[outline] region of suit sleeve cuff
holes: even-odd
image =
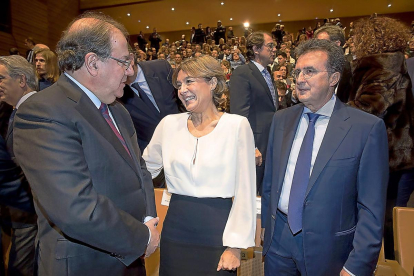
[[[356,275],[351,272],[345,267],[343,267],[344,270],[352,276],[354,276]]]

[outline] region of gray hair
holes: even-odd
[[[38,79],[35,73],[35,70],[33,65],[29,63],[26,59],[21,56],[15,55],[9,56],[0,56],[0,65],[5,66],[10,77],[14,79],[18,78],[23,75],[26,79],[26,83],[29,88],[34,91],[38,89]]]
[[[212,100],[216,107],[223,103],[224,99],[223,100],[222,95],[227,88],[226,82],[226,78],[222,69],[219,62],[214,58],[206,55],[199,57],[195,58],[187,59],[180,64],[178,68],[175,69],[173,76],[173,84],[177,89],[177,82],[178,72],[182,71],[194,78],[204,78],[207,82],[211,81],[214,76],[217,80],[217,84],[213,91],[213,96]]]
[[[321,33],[327,33],[329,37],[330,41],[334,42],[339,41],[340,41],[340,46],[343,46],[345,43],[345,35],[343,29],[336,25],[328,25],[320,28],[315,31],[314,37],[316,37]]]
[[[295,51],[298,59],[303,55],[312,52],[317,51],[321,51],[325,52],[328,56],[327,64],[326,65],[326,69],[330,75],[336,72],[342,73],[345,62],[345,60],[342,48],[338,46],[332,41],[315,39],[311,39],[304,42],[297,47]]]
[[[61,71],[75,71],[81,68],[85,61],[85,55],[90,52],[94,53],[103,60],[108,59],[110,56],[112,51],[111,38],[114,29],[120,30],[128,41],[129,34],[123,25],[117,22],[112,18],[101,13],[93,12],[86,12],[71,22],[68,27],[64,32],[60,40],[57,45],[57,52],[59,63],[59,67]],[[84,24],[72,31],[72,27],[76,21],[87,18],[94,19]]]

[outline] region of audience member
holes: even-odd
[[[206,35],[203,29],[202,28],[202,23],[198,24],[198,28],[195,31],[194,40],[193,38],[193,43],[201,45],[206,42]]]
[[[219,20],[217,23],[217,27],[215,31],[215,38],[214,36],[215,43],[216,45],[220,45],[219,40],[222,39],[223,39],[223,45],[226,40],[226,36],[225,38],[226,32],[226,28],[223,26],[221,21]]]
[[[155,227],[157,222],[153,188],[151,178],[141,158],[132,121],[127,111],[115,99],[122,96],[125,78],[134,73],[130,65],[133,61],[129,55],[126,38],[128,34],[123,26],[101,13],[87,13],[74,20],[63,34],[57,46],[60,69],[64,72],[56,83],[41,93],[34,94],[20,106],[15,117],[14,131],[15,153],[28,180],[33,192],[38,219],[37,268],[36,275],[64,275],[68,273],[67,259],[71,262],[70,273],[74,275],[146,275],[142,256],[151,254],[158,246],[159,234]]]
[[[411,193],[414,189],[414,108],[414,101],[411,89],[411,81],[405,65],[404,51],[409,37],[409,29],[402,23],[397,20],[386,17],[377,17],[374,13],[372,17],[359,20],[355,25],[353,40],[355,45],[355,51],[356,59],[353,72],[353,83],[349,95],[350,105],[379,117],[385,122],[388,134],[389,162],[390,179],[388,184],[386,218],[385,225],[384,241],[385,257],[389,259],[394,258],[392,209],[396,206],[406,206]]]
[[[26,193],[24,201],[31,207],[27,210],[23,210],[7,206],[1,206],[1,222],[3,231],[7,228],[11,229],[10,233],[11,237],[11,242],[9,256],[9,261],[7,271],[7,275],[33,275],[33,271],[35,255],[35,240],[37,232],[37,217],[34,209],[32,196],[30,190],[29,184],[25,176],[22,173],[20,179],[15,179],[15,183],[20,189]],[[36,92],[37,88],[37,78],[33,67],[24,57],[13,55],[15,56],[8,56],[0,57],[1,94],[1,101],[10,105],[14,108],[9,120],[8,129],[5,141],[7,149],[11,158],[17,166],[21,160],[15,157],[13,143],[13,123],[16,112],[20,105]],[[16,168],[17,172],[21,172],[20,168]]]
[[[50,86],[58,80],[59,76],[59,72],[57,58],[54,52],[47,49],[42,49],[35,52],[35,56],[34,60],[36,71],[37,76],[39,80],[38,89],[40,91]]]
[[[34,55],[33,47],[34,47],[36,43],[34,41],[32,37],[27,37],[25,40],[25,46],[29,49],[26,52],[26,58],[30,64],[31,63],[33,62],[33,53]]]
[[[151,47],[155,48],[155,53],[157,53],[160,47],[160,42],[162,41],[160,36],[157,32],[157,29],[155,28],[153,28],[153,33],[150,35],[149,40],[151,44]]]
[[[277,109],[278,101],[272,78],[270,74],[267,70],[267,66],[272,62],[275,56],[276,48],[274,43],[270,34],[262,32],[255,32],[250,35],[247,40],[247,58],[250,62],[237,68],[233,73],[230,79],[230,109],[232,113],[241,115],[247,118],[252,128],[255,140],[256,148],[256,175],[257,193],[261,194],[261,187],[264,171],[264,160],[266,160],[266,150],[268,138],[268,133],[272,118]]]
[[[19,55],[20,57],[20,53],[18,49],[14,47],[9,49],[9,54],[12,55]]]

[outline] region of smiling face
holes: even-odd
[[[195,78],[188,75],[188,74],[181,70],[178,74],[177,78],[178,96],[181,101],[188,111],[196,113],[201,113],[203,112],[212,106],[214,106],[212,93],[213,85],[209,82],[208,82],[203,78]]]
[[[334,88],[339,79],[338,72],[334,73],[329,76],[326,65],[327,65],[328,55],[326,52],[320,51],[312,51],[299,56],[295,70],[302,70],[296,80],[296,91],[298,99],[307,107],[314,112],[320,109],[331,98],[334,91]],[[305,79],[303,75],[303,70],[313,70],[315,73],[311,78]]]

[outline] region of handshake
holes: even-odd
[[[156,217],[144,223],[149,229],[151,234],[149,244],[148,242],[147,248],[145,253],[145,257],[148,257],[158,248],[160,240],[160,234],[156,227],[158,225],[159,219],[160,218]]]

